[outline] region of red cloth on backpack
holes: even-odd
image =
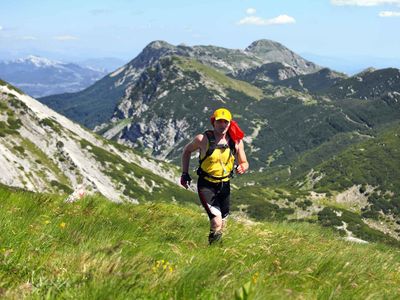
[[[228,130],[228,133],[235,143],[237,143],[244,138],[244,133],[239,126],[236,121],[232,120],[230,122],[230,126]]]

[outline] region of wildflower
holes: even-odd
[[[157,260],[152,268],[152,271],[155,272],[159,271],[172,273],[174,270],[174,265],[169,262],[165,260]]]
[[[62,222],[59,224],[60,228],[64,229],[66,227],[66,223],[64,222]]]
[[[45,225],[52,223],[48,220],[47,220],[43,222],[45,223],[43,224],[47,224]]]
[[[253,284],[256,284],[257,280],[258,280],[259,274],[257,271],[252,277],[252,280]]]

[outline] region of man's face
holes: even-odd
[[[222,119],[220,119],[215,121],[214,122],[214,130],[221,134],[226,134],[229,128],[230,122],[226,120]]]

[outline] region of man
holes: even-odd
[[[243,140],[244,134],[232,117],[231,113],[226,108],[220,108],[215,111],[211,117],[211,122],[214,129],[198,135],[189,143],[184,148],[182,156],[182,170],[181,183],[185,188],[189,187],[191,179],[188,172],[191,153],[195,151],[199,150],[199,167],[197,173],[199,175],[198,184],[198,193],[201,203],[206,211],[210,220],[210,224],[209,245],[221,239],[223,227],[226,225],[226,219],[229,215],[230,203],[230,178],[235,170],[237,174],[242,174],[246,172],[249,166],[244,149]],[[237,166],[235,167],[235,156],[237,161]]]

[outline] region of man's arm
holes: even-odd
[[[244,144],[242,140],[241,140],[238,145],[237,148],[237,156],[238,166],[236,170],[238,174],[243,174],[248,170],[249,166],[246,155],[244,149]]]
[[[182,170],[181,183],[186,189],[188,188],[190,183],[189,168],[191,153],[199,149],[203,140],[204,136],[201,134],[196,136],[193,140],[184,147],[181,160],[182,162]]]
[[[188,173],[189,168],[189,164],[191,155],[191,153],[199,149],[204,136],[200,134],[201,135],[198,135],[189,143],[184,147],[181,162],[182,160],[182,172],[184,173]]]

